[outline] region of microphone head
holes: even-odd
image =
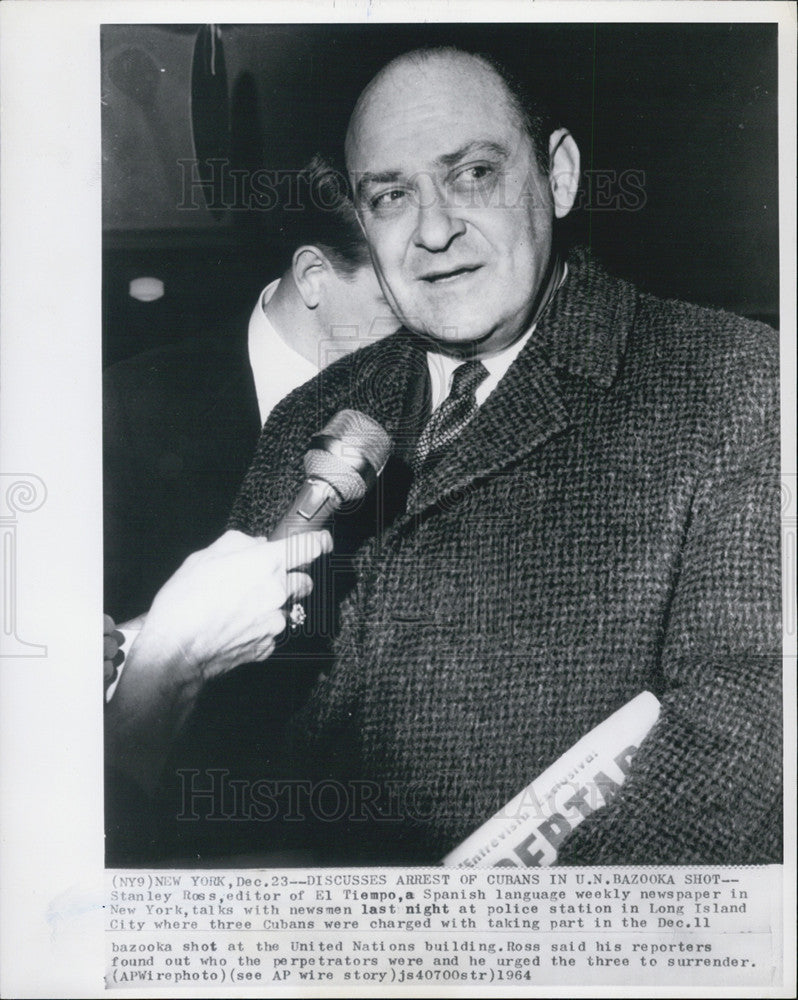
[[[380,424],[360,411],[345,409],[334,415],[321,431],[311,439],[304,461],[307,475],[324,480],[338,492],[344,503],[362,498],[381,472],[391,452],[394,443]]]

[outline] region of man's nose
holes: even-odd
[[[431,252],[440,252],[446,250],[453,240],[465,231],[465,223],[453,206],[449,205],[444,196],[436,187],[429,186],[418,192],[417,226],[414,235],[414,241],[417,246]]]

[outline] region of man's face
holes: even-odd
[[[347,142],[347,160],[356,193],[357,207],[388,302],[407,327],[438,342],[441,350],[487,356],[513,343],[528,327],[536,293],[544,277],[550,257],[553,207],[547,178],[540,172],[530,141],[496,74],[474,58],[441,55],[417,64],[401,63],[376,83],[353,118]]]
[[[372,266],[368,264],[356,270],[353,275],[345,275],[330,268],[327,273],[320,307],[322,311],[320,317],[327,335],[327,348],[338,355],[383,338],[399,329],[401,324],[392,311],[383,293]]]

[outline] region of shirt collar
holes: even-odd
[[[529,339],[535,328],[531,327],[521,338],[502,351],[490,357],[481,360],[489,374],[476,390],[477,405],[481,406],[500,381]],[[427,359],[431,390],[431,403],[433,412],[447,397],[451,389],[453,372],[463,363],[461,359],[435,352],[427,352]]]
[[[264,308],[277,289],[280,279],[276,279],[267,286],[260,295],[250,318],[248,333],[248,355],[255,385],[261,424],[265,422],[275,405],[290,392],[318,374],[319,368],[290,347],[266,315]]]
[[[480,407],[497,386],[528,341],[538,325],[534,323],[518,340],[500,352],[487,358],[481,359],[489,374],[476,390],[476,403]],[[441,353],[427,351],[427,360],[430,378],[432,412],[445,400],[451,391],[452,377],[455,370],[463,361]],[[566,280],[569,268],[564,263],[561,277],[554,294]]]

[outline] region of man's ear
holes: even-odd
[[[303,245],[295,250],[292,260],[292,276],[297,289],[306,307],[314,310],[320,304],[322,292],[322,284],[330,265],[324,253],[319,247],[311,245]]]
[[[562,218],[570,212],[576,198],[580,175],[580,156],[578,147],[570,132],[564,127],[553,132],[549,140],[549,151],[550,167],[549,178],[554,204],[555,217]]]

